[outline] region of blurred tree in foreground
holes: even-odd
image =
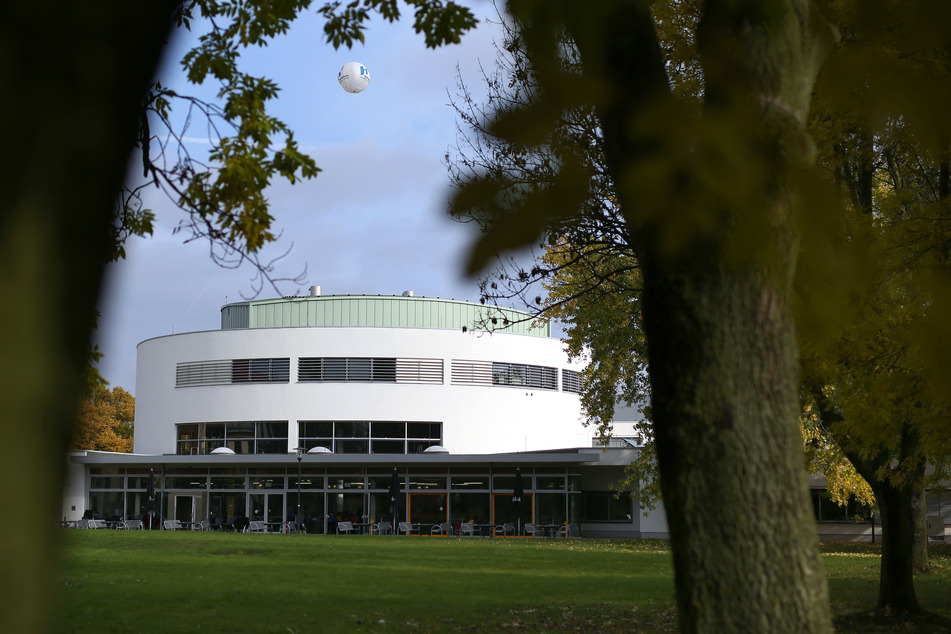
[[[6,325],[14,336],[4,337],[0,355],[9,372],[0,386],[8,429],[17,441],[0,462],[0,480],[7,483],[4,501],[26,520],[6,523],[0,545],[0,632],[43,632],[56,575],[52,573],[61,531],[55,524],[61,506],[65,461],[87,375],[90,337],[105,264],[121,254],[123,236],[147,232],[149,217],[140,215],[128,223],[116,203],[135,149],[151,137],[146,118],[155,87],[152,80],[173,26],[185,26],[192,12],[216,15],[214,31],[206,34],[198,66],[228,85],[234,78],[236,100],[226,102],[241,113],[234,121],[239,133],[222,137],[220,163],[185,172],[210,188],[185,186],[187,201],[197,202],[199,227],[251,250],[271,236],[252,188],[263,186],[262,166],[286,177],[291,168],[289,151],[273,153],[264,136],[286,139],[263,109],[275,87],[231,71],[241,45],[260,45],[267,32],[281,33],[294,12],[306,9],[308,2],[157,0],[146,2],[107,0],[94,3],[63,3],[50,12],[28,3],[7,2],[0,5],[0,79],[9,97],[0,103],[0,116],[10,124],[6,139],[18,155],[0,171],[4,195],[0,208],[0,292],[11,307]],[[417,29],[430,47],[456,40],[476,23],[469,10],[447,1],[408,0]],[[327,40],[336,46],[362,40],[365,21],[372,12],[396,20],[402,4],[388,0],[370,0],[345,7],[335,1],[321,6]],[[308,163],[302,160],[294,177],[303,176]],[[232,183],[216,178],[225,172]]]
[[[470,262],[477,270],[498,252],[542,241],[542,264],[487,278],[486,296],[498,295],[501,283],[532,300],[528,284],[544,278],[550,295],[534,303],[569,319],[569,338],[587,328],[586,352],[601,365],[596,343],[614,343],[613,358],[629,354],[627,372],[636,373],[646,348],[656,448],[674,548],[682,626],[686,629],[827,629],[820,585],[772,569],[756,555],[787,551],[787,566],[813,575],[817,566],[810,550],[811,519],[795,489],[803,486],[795,335],[830,339],[850,315],[841,301],[870,286],[877,275],[843,201],[824,172],[811,169],[816,149],[806,132],[813,82],[840,26],[847,42],[876,42],[866,48],[846,47],[835,52],[824,97],[844,108],[849,103],[875,113],[870,127],[895,118],[932,140],[946,138],[947,83],[938,67],[900,68],[879,47],[899,43],[899,32],[916,36],[900,43],[942,59],[949,42],[944,9],[936,3],[852,2],[816,3],[704,2],[655,3],[607,2],[581,16],[566,3],[510,2],[521,28],[518,45],[532,80],[526,90],[524,72],[513,74],[510,83],[490,77],[509,96],[462,116],[481,138],[458,174],[454,213],[477,220],[485,233]],[[608,376],[606,396],[629,398],[622,373],[604,363]],[[572,133],[574,124],[593,114],[597,121],[587,136]],[[589,411],[605,404],[589,384],[584,395]],[[639,319],[646,342],[622,333]],[[754,499],[768,518],[744,510]],[[896,384],[890,393],[902,400],[903,387]],[[794,309],[801,328],[792,330]]]

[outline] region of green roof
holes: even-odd
[[[508,308],[502,308],[458,300],[408,296],[329,295],[325,296],[300,296],[229,303],[221,308],[221,329],[293,327],[360,327],[425,328],[459,330],[463,329],[484,331],[489,330],[546,337],[551,336],[549,323],[535,325],[530,313]]]

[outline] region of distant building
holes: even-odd
[[[299,484],[301,512],[310,531],[324,532],[332,516],[358,517],[361,523],[388,520],[388,487],[394,466],[402,478],[401,518],[424,526],[473,520],[485,533],[504,523],[518,523],[512,500],[517,468],[525,490],[520,523],[542,523],[550,533],[570,525],[573,532],[591,535],[640,536],[642,516],[629,495],[616,500],[611,488],[637,451],[590,449],[592,431],[583,425],[579,399],[581,362],[567,358],[563,343],[526,313],[468,302],[414,296],[321,295],[318,286],[308,296],[237,302],[222,307],[220,330],[169,335],[147,340],[138,345],[134,454],[76,452],[71,456],[70,481],[64,501],[64,519],[77,520],[85,513],[112,521],[143,516],[148,473],[154,473],[160,516],[192,524],[244,517],[276,527],[296,517]]]

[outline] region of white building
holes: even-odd
[[[527,313],[466,302],[413,296],[322,296],[315,286],[309,296],[239,302],[222,307],[220,330],[169,335],[147,340],[138,345],[134,454],[74,452],[62,515],[67,522],[89,514],[113,521],[144,516],[148,478],[154,477],[158,515],[188,523],[228,523],[235,517],[268,522],[273,528],[300,514],[310,532],[326,532],[330,516],[356,517],[361,523],[386,520],[390,479],[395,468],[401,486],[400,518],[424,526],[472,520],[488,532],[505,523],[545,525],[552,534],[564,526],[588,536],[639,536],[640,513],[629,495],[617,499],[611,489],[637,450],[591,448],[592,431],[583,425],[579,399],[581,362],[568,359],[561,341],[550,336],[549,325],[535,323]],[[513,501],[517,473],[525,493],[520,514]]]
[[[591,432],[583,426],[578,396],[580,363],[567,359],[562,342],[549,336],[548,327],[519,322],[493,333],[474,329],[483,321],[522,320],[527,316],[512,310],[501,311],[466,302],[407,296],[314,296],[234,303],[222,308],[222,330],[171,335],[145,341],[138,345],[135,453],[206,454],[218,446],[227,446],[239,453],[285,453],[298,446],[324,445],[337,454],[418,453],[430,445],[443,445],[452,453],[478,454],[577,447],[589,444]]]

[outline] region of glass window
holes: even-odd
[[[335,434],[336,438],[369,438],[369,423],[362,421],[358,422],[354,421],[348,422],[335,422]]]
[[[406,424],[402,422],[371,422],[371,429],[373,438],[384,438],[401,439],[405,438],[406,430]]]
[[[165,484],[166,488],[173,489],[202,489],[206,487],[207,477],[203,475],[199,476],[186,476],[166,477]]]
[[[335,443],[335,453],[348,454],[369,453],[369,441],[365,440],[337,440]]]
[[[565,490],[565,476],[560,476],[554,477],[552,476],[536,476],[536,490]]]
[[[583,503],[584,521],[601,522],[632,521],[633,505],[629,492],[622,492],[619,497],[614,492],[583,492],[581,496]]]
[[[469,493],[453,492],[450,497],[450,509],[452,521],[473,522],[477,524],[489,524],[491,520],[490,515],[490,506],[491,498],[488,492],[480,493]],[[492,529],[488,528],[483,529],[483,534]]]
[[[288,426],[287,422],[282,422],[273,421],[269,422],[261,422],[257,423],[257,438],[280,438],[287,439],[288,435]]]
[[[402,440],[373,440],[371,446],[371,451],[375,454],[405,454],[405,442]]]
[[[333,434],[333,423],[329,421],[301,421],[299,424],[299,435],[302,437],[321,437],[332,438]]]
[[[108,477],[92,476],[90,479],[90,488],[95,489],[124,489],[124,477]]]
[[[446,489],[446,478],[444,477],[416,475],[410,477],[410,489]]]
[[[211,489],[244,489],[246,483],[244,477],[211,477]]]
[[[467,476],[463,475],[457,476],[451,476],[451,488],[455,490],[458,489],[489,489],[489,480],[488,476]]]
[[[441,440],[441,423],[437,422],[407,422],[407,437],[413,439],[422,439]]]

